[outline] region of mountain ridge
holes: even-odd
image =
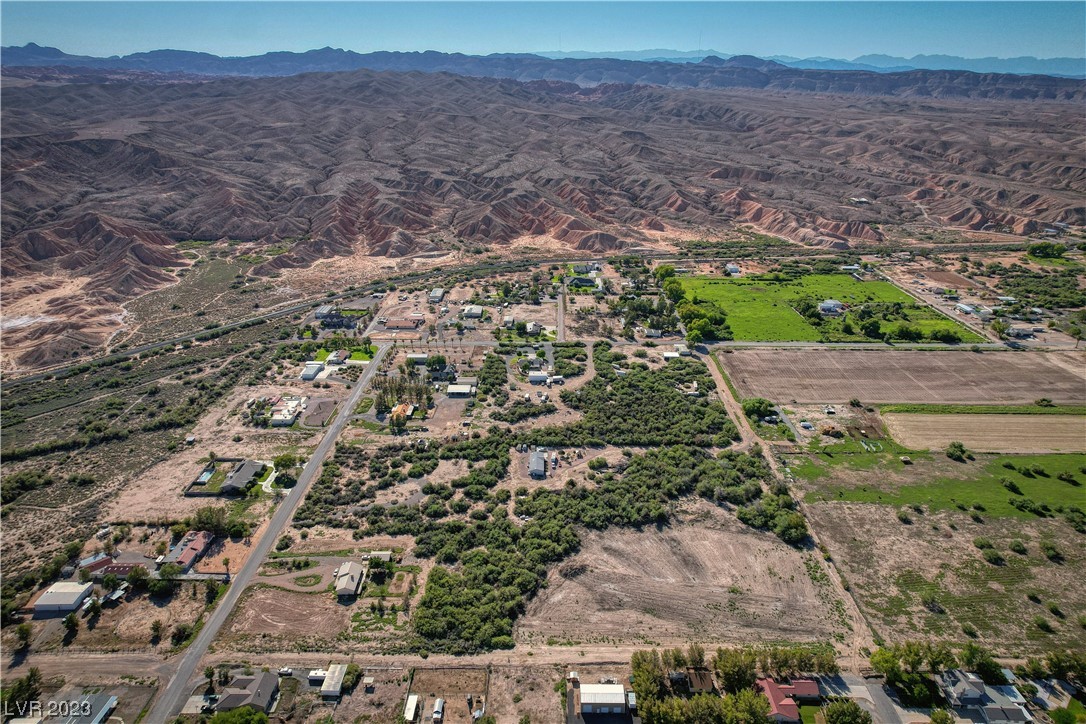
[[[715,67],[728,68],[727,61],[743,58],[746,67],[756,67],[748,59],[756,56],[735,56],[710,50],[699,57],[635,59],[608,57],[555,57],[532,53],[497,53],[484,56],[428,51],[378,51],[366,53],[327,47],[300,52],[274,51],[260,55],[225,57],[198,51],[161,49],[120,56],[98,57],[67,54],[55,48],[32,44],[0,47],[0,65],[7,67],[63,67],[257,77],[354,70],[446,72],[477,77],[511,78],[524,81],[554,79],[590,86],[603,82],[624,82],[669,85],[677,87],[722,86],[705,76],[705,59],[716,57],[726,62]],[[979,59],[976,63],[954,56],[915,56],[940,60],[930,64],[956,67],[917,68],[905,59],[873,54],[853,62],[830,59],[793,59],[757,58],[760,70],[792,71],[861,72],[888,75],[905,72],[955,72],[1023,76],[1012,69],[1045,76],[1044,69],[1064,71],[1046,74],[1052,78],[1086,78],[1086,59]]]
[[[168,72],[201,72],[192,66],[150,67],[169,58],[200,61],[205,72],[210,73],[215,65],[223,66],[214,75],[281,75],[281,63],[320,56],[327,62],[339,63],[340,67],[310,67],[297,72],[365,69],[396,69],[366,64],[366,58],[378,59],[384,51],[363,53],[327,47],[300,52],[272,51],[260,55],[222,56],[207,52],[165,49],[110,56],[75,55],[31,42],[24,46],[10,46],[0,49],[5,66],[43,65],[82,65],[87,67]],[[874,53],[860,56],[852,60],[825,58],[797,58],[791,55],[769,55],[758,59],[798,69],[822,69],[826,71],[864,71],[874,73],[896,73],[912,71],[964,71],[983,74],[1042,75],[1071,78],[1086,78],[1086,58],[1035,58],[1031,54],[1011,58],[963,58],[959,55],[938,54],[903,56]],[[689,51],[654,49],[639,51],[585,52],[544,51],[533,53],[492,53],[488,55],[472,55],[426,51],[405,54],[436,54],[458,59],[612,61],[644,63],[698,64],[710,56],[726,59],[736,55],[715,50]],[[276,64],[263,72],[255,71],[263,59]]]

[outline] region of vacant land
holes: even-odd
[[[1055,648],[1077,648],[1086,643],[1086,633],[1075,620],[1086,601],[1086,576],[1082,575],[1086,560],[1082,554],[1082,536],[1056,520],[999,518],[977,522],[963,511],[912,514],[913,524],[902,524],[891,505],[827,502],[807,506],[807,512],[872,626],[887,640],[940,638],[956,642],[968,640],[970,631],[986,646],[1015,657]],[[986,561],[973,541],[988,539],[1004,562],[996,566]],[[1058,563],[1050,560],[1040,551],[1043,543],[1054,545],[1065,555]],[[1023,555],[1008,550],[1015,540],[1023,542]],[[1055,633],[1047,633],[1037,626],[1037,620],[1046,620]]]
[[[987,352],[980,354],[965,351],[774,349],[750,349],[721,354],[719,358],[740,394],[745,397],[763,397],[780,402],[844,402],[856,397],[866,403],[916,402],[977,404],[990,403],[1028,403],[1044,396],[1060,404],[1082,404],[1086,399],[1086,369],[1082,353],[1059,353]]]
[[[961,441],[969,449],[987,452],[1022,453],[1067,452],[1081,452],[1086,450],[1086,416],[1068,415],[983,415],[961,414],[887,414],[883,417],[893,438],[906,447],[921,449],[945,448],[951,441]]]
[[[1036,517],[1035,513],[1012,504],[1012,500],[1029,501],[1056,510],[1069,503],[1081,503],[1086,482],[1086,455],[1067,455],[979,456],[975,462],[956,463],[939,454],[915,458],[910,465],[903,465],[894,454],[880,453],[836,454],[824,452],[810,457],[807,463],[792,466],[798,477],[817,481],[817,489],[808,495],[808,500],[829,500],[882,503],[890,505],[923,506],[929,510],[975,510],[986,516],[1015,517],[1025,519]]]
[[[844,630],[836,601],[825,582],[819,580],[820,562],[767,534],[752,530],[704,505],[699,507],[706,519],[656,531],[612,531],[585,535],[580,553],[550,571],[547,588],[530,603],[515,632],[519,644],[579,645],[594,644],[680,645],[695,639],[704,643],[785,640],[826,640]]]
[[[443,721],[452,724],[469,724],[473,721],[472,712],[476,709],[482,708],[488,690],[489,676],[486,668],[451,667],[449,668],[416,668],[413,672],[409,692],[419,696],[419,711],[424,713],[422,719],[427,719],[429,713],[433,711],[435,702],[439,697],[445,701],[445,715]],[[468,703],[470,699],[471,705],[470,709]]]
[[[817,454],[794,455],[789,462],[801,490],[806,491],[806,514],[830,552],[873,628],[888,640],[937,637],[959,642],[972,635],[998,650],[1018,656],[1051,648],[1082,646],[1086,633],[1075,621],[1086,603],[1082,534],[1074,529],[1065,505],[1082,497],[1086,455],[977,456],[978,460],[958,464],[937,453],[913,455],[912,465],[904,465],[891,453],[847,453],[831,450]]]
[[[883,281],[861,281],[847,274],[809,274],[793,280],[777,281],[765,277],[735,278],[696,277],[683,279],[682,283],[688,297],[716,303],[725,310],[735,340],[758,341],[813,341],[864,340],[863,335],[842,329],[842,320],[824,320],[816,327],[793,308],[801,299],[816,303],[833,298],[853,309],[871,303],[897,304],[909,307],[907,318],[900,319],[925,333],[937,330],[954,330],[966,341],[978,341],[979,337],[926,306],[913,307],[915,300],[891,283]]]

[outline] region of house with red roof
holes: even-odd
[[[769,717],[778,723],[787,723],[800,722],[799,704],[817,702],[821,696],[817,682],[807,679],[796,679],[787,684],[781,684],[771,678],[758,679],[757,687],[769,701],[770,705]]]

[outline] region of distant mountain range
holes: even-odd
[[[773,60],[791,68],[833,70],[856,70],[885,73],[919,70],[960,70],[981,73],[1034,74],[1078,78],[1086,78],[1086,58],[1057,57],[1053,58],[1038,58],[1031,56],[1008,58],[970,58],[948,55],[917,55],[910,58],[871,53],[849,60],[821,57],[801,58],[783,55],[766,56],[765,60]],[[686,63],[696,63],[708,56],[728,57],[733,54],[711,49],[699,51],[682,51],[665,49],[601,52],[571,51],[540,51],[537,55],[557,59],[563,58],[584,59],[609,58],[627,60]]]
[[[1034,57],[969,59],[955,56],[933,55],[904,58],[882,55],[865,55],[850,61],[826,58],[799,58],[780,56],[752,60],[753,56],[737,56],[713,50],[696,52],[660,49],[603,53],[573,52],[514,53],[477,56],[432,51],[359,53],[330,47],[302,52],[273,52],[248,57],[223,57],[207,53],[177,50],[159,50],[105,58],[67,54],[59,49],[31,44],[0,48],[0,61],[4,67],[81,67],[90,69],[239,76],[285,76],[305,72],[351,71],[359,69],[436,72],[449,72],[468,76],[510,78],[521,80],[561,80],[589,87],[609,82],[671,85],[681,87],[702,86],[704,78],[690,78],[687,72],[693,67],[705,72],[711,68],[740,67],[750,70],[787,69],[830,71],[860,71],[883,74],[908,72],[917,70],[964,71],[985,74],[1034,74],[1073,78],[1086,78],[1086,59],[1066,58],[1039,59]]]

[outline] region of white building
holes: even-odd
[[[841,313],[844,308],[844,304],[838,300],[828,299],[819,304],[819,312],[824,315],[836,315]]]
[[[464,307],[462,314],[463,318],[481,318],[483,315],[483,310],[481,306],[475,305],[471,305]]]
[[[324,699],[335,699],[340,697],[344,678],[346,673],[347,664],[331,664],[328,669],[321,688],[321,697]]]
[[[312,362],[307,362],[301,375],[300,378],[307,381],[314,380],[324,369],[324,363],[314,361]]]
[[[447,389],[447,393],[449,397],[470,397],[474,395],[476,391],[475,386],[464,384],[450,384]]]
[[[676,353],[681,356],[689,356],[692,354],[686,344],[680,343],[676,343],[674,347]]]
[[[546,384],[548,378],[548,374],[540,370],[533,370],[528,373],[528,382],[532,384]]]
[[[436,304],[441,302],[445,294],[445,290],[442,288],[435,288],[429,292],[428,299],[431,304]]]
[[[80,607],[84,601],[90,594],[94,585],[90,583],[66,582],[58,582],[51,585],[33,604],[34,614],[46,614],[65,613],[73,611]]]
[[[427,363],[429,356],[424,353],[408,353],[405,360],[410,364],[417,365],[422,365]]]
[[[626,712],[627,700],[625,688],[620,684],[580,684],[579,689],[580,709],[582,714],[606,714],[610,713],[621,714]]]

